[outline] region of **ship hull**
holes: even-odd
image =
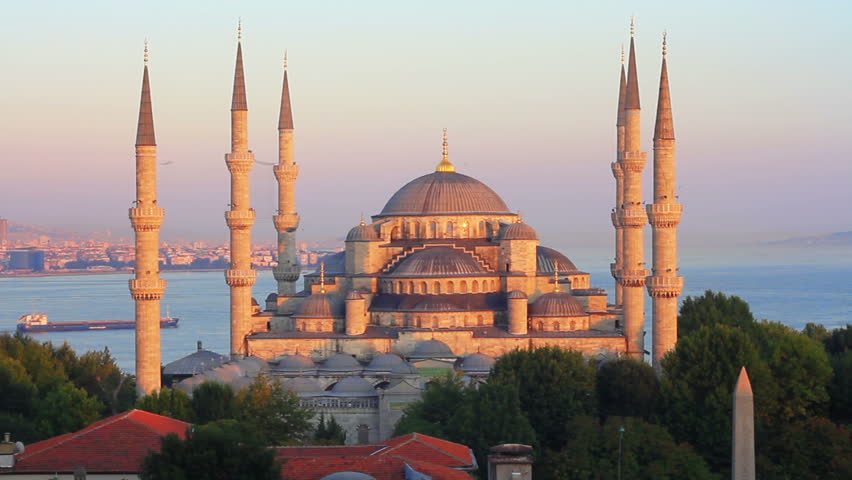
[[[116,321],[91,321],[69,322],[48,322],[47,324],[33,325],[17,324],[17,331],[29,333],[38,333],[72,331],[109,330],[124,330],[135,329],[136,321],[114,320]],[[180,319],[171,317],[161,319],[160,324],[161,328],[176,328]]]

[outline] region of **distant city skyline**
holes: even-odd
[[[460,171],[485,181],[547,239],[570,245],[570,236],[592,234],[611,241],[608,212],[614,201],[614,184],[608,164],[613,160],[620,44],[628,41],[628,17],[635,12],[645,151],[650,151],[660,64],[660,35],[669,31],[669,65],[678,144],[679,194],[688,212],[681,226],[685,240],[711,234],[770,232],[831,232],[852,228],[848,129],[852,126],[852,62],[844,61],[851,6],[845,3],[714,2],[701,5],[657,2],[583,4],[438,1],[420,5],[391,2],[215,6],[204,2],[151,2],[140,9],[107,2],[14,6],[0,58],[11,72],[0,95],[3,185],[0,191],[0,215],[12,222],[43,225],[84,232],[110,229],[115,237],[132,238],[126,214],[134,191],[133,147],[142,64],[142,42],[147,36],[151,46],[151,83],[160,162],[160,203],[167,211],[162,238],[226,240],[228,125],[237,18],[242,16],[250,125],[249,142],[259,162],[277,161],[277,118],[284,49],[288,49],[296,138],[296,160],[302,169],[297,188],[301,240],[321,240],[340,236],[363,215],[377,214],[392,193],[412,178],[431,172],[440,159],[441,127],[449,127],[450,156]],[[253,206],[259,215],[253,234],[259,242],[273,239],[277,189],[271,166],[258,163],[252,174]],[[645,199],[649,197],[651,175],[646,171]],[[563,222],[542,221],[555,213]]]

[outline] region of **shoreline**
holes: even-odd
[[[26,278],[43,277],[66,276],[112,275],[123,274],[134,274],[134,269],[120,269],[122,270],[100,271],[79,270],[52,272],[35,272],[8,274],[0,273],[0,279],[13,278]],[[186,272],[190,273],[195,272],[222,272],[225,270],[220,268],[200,269],[168,269],[159,271],[161,274]],[[256,267],[255,270],[262,271],[271,270],[271,267]]]

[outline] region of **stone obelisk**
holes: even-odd
[[[755,480],[755,473],[754,421],[753,400],[753,394],[749,378],[746,369],[742,366],[733,395],[733,436],[732,459],[732,480]]]

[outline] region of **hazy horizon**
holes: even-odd
[[[224,155],[229,149],[229,112],[238,16],[243,19],[251,146],[260,162],[277,162],[277,120],[284,48],[288,49],[296,136],[296,160],[302,168],[297,185],[297,208],[302,218],[298,239],[340,239],[362,214],[377,214],[395,190],[414,178],[432,171],[440,159],[441,128],[449,127],[450,157],[460,172],[484,181],[538,230],[544,244],[565,244],[588,237],[607,239],[615,188],[609,164],[613,161],[620,44],[628,42],[628,17],[637,14],[637,50],[643,117],[643,147],[649,154],[644,196],[651,198],[652,137],[659,73],[661,31],[669,31],[669,69],[678,152],[678,191],[685,210],[681,229],[685,242],[724,240],[733,233],[758,240],[852,229],[852,201],[849,127],[852,123],[852,62],[843,61],[852,5],[830,2],[811,4],[767,2],[693,4],[596,2],[592,4],[492,2],[368,3],[340,2],[281,5],[214,5],[203,2],[152,2],[132,9],[110,2],[15,4],[0,57],[10,71],[0,97],[3,183],[0,193],[0,216],[16,222],[87,231],[111,230],[116,237],[132,238],[127,212],[134,197],[134,143],[141,77],[143,38],[150,38],[152,95],[160,164],[159,202],[167,211],[162,238],[227,239],[224,215],[229,199]],[[259,240],[275,238],[271,218],[276,208],[277,186],[270,166],[258,163],[252,174],[253,206],[259,214],[253,235]]]

